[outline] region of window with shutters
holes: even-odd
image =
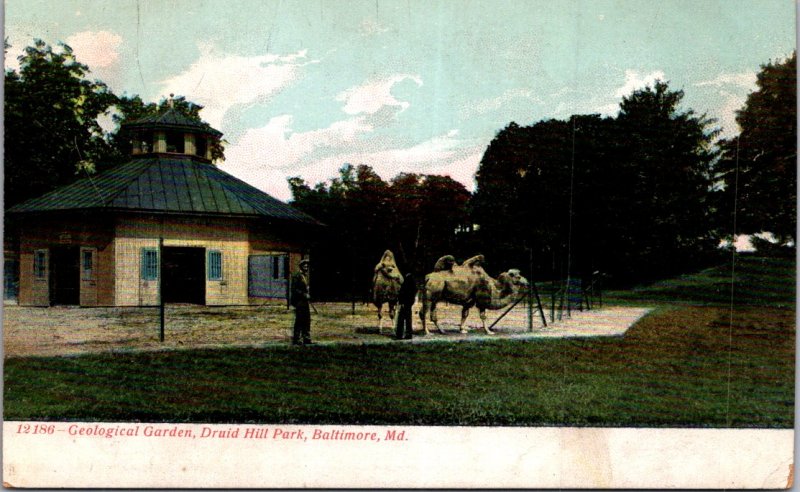
[[[34,254],[34,274],[35,278],[40,280],[46,278],[47,272],[47,250],[36,250]]]
[[[208,267],[208,280],[222,280],[223,276],[222,259],[222,252],[214,250],[210,250],[208,253],[207,263]]]
[[[94,280],[93,261],[94,255],[93,250],[87,249],[82,249],[81,254],[82,280]]]
[[[158,280],[158,250],[154,248],[142,248],[141,271],[141,276],[142,280]]]

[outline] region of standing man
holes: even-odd
[[[396,333],[396,339],[411,339],[413,330],[412,323],[412,307],[414,303],[417,292],[417,288],[415,280],[411,273],[407,273],[398,293],[398,300],[399,306],[397,318]]]
[[[310,264],[308,259],[302,259],[299,265],[300,271],[293,275],[292,280],[290,303],[295,309],[295,317],[292,340],[292,345],[306,345],[312,343],[310,335],[310,302],[308,273]]]

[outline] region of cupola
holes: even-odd
[[[182,155],[211,162],[212,158],[212,148],[223,134],[203,121],[186,116],[174,108],[171,93],[168,108],[164,111],[156,115],[147,116],[123,125],[124,129],[130,136],[132,147],[132,156],[139,157],[155,154]]]

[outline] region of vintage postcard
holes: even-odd
[[[797,163],[796,6],[791,0],[709,1],[249,0],[5,0],[4,119],[3,483],[6,487],[79,488],[791,488],[794,475]]]

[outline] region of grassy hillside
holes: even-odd
[[[750,279],[740,293],[749,301],[730,304],[730,291],[718,295],[725,270],[714,269],[619,295],[619,299],[657,301],[659,307],[620,338],[513,340],[447,344],[286,347],[117,354],[53,358],[17,358],[5,360],[4,417],[8,419],[363,424],[649,426],[758,427],[793,428],[795,329],[794,299],[781,290],[794,285],[794,262],[743,260],[737,279]]]
[[[696,273],[690,274],[625,291],[610,292],[607,296],[609,300],[652,303],[681,304],[725,305],[748,306],[795,307],[795,260],[788,258],[763,258],[746,255],[736,257],[736,264],[732,262]]]

